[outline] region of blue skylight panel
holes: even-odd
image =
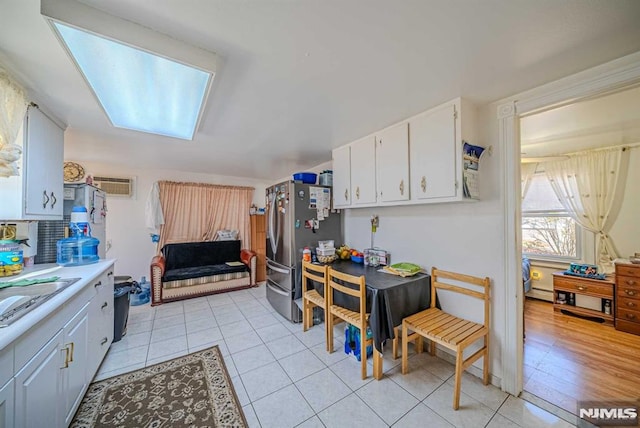
[[[212,74],[90,33],[55,22],[55,27],[64,41],[74,59],[114,126],[124,128],[189,140],[193,138]]]

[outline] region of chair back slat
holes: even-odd
[[[307,281],[304,279],[310,279],[324,285],[327,278],[327,270],[328,266],[324,265],[315,265],[307,261],[303,261],[302,268],[302,275],[303,279],[302,284],[303,288],[303,292],[307,290]]]
[[[355,276],[336,271],[329,267],[327,275],[328,277],[328,299],[329,305],[334,305],[333,292],[334,290],[356,298],[359,300],[359,312],[363,315],[366,311],[366,293],[365,276]],[[335,280],[342,281],[339,283]]]
[[[436,290],[439,289],[455,292],[483,300],[484,300],[484,326],[489,326],[490,312],[489,304],[490,300],[490,278],[486,277],[482,278],[458,273],[440,270],[433,266],[431,277],[431,308],[436,308]],[[482,287],[482,292],[469,289],[459,286],[440,281],[443,279],[448,279],[467,284]]]

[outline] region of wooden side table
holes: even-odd
[[[614,326],[615,296],[615,282],[613,276],[607,276],[607,279],[602,280],[566,275],[562,272],[557,272],[553,274],[554,295],[554,311],[566,311],[577,315],[602,319],[606,325]],[[588,296],[602,299],[602,304],[600,310],[576,306],[576,300],[575,296]],[[609,313],[605,313],[605,301],[608,301]],[[561,298],[564,294],[565,298]]]

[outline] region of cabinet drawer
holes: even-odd
[[[627,286],[622,283],[621,283],[617,285],[617,295],[620,297],[624,297],[631,298],[640,299],[640,287],[628,286]]]
[[[616,319],[616,330],[622,331],[638,335],[640,335],[640,323],[624,321],[625,320]]]
[[[592,281],[582,281],[574,279],[554,277],[554,290],[561,290],[587,295],[591,295],[608,298],[613,298],[613,287],[611,283],[606,283],[598,284]]]
[[[628,276],[635,276],[636,278],[640,277],[640,265],[635,266],[633,265],[616,265],[615,270],[616,268],[616,273],[617,275]]]
[[[623,309],[638,311],[640,311],[640,299],[636,299],[625,297],[618,297],[618,302],[617,304],[618,308]]]
[[[638,323],[640,324],[640,311],[634,310],[629,310],[618,306],[616,315],[616,319],[619,320],[631,322]]]
[[[619,275],[616,278],[616,284],[620,287],[628,287],[633,288],[639,291],[640,291],[640,277],[635,277]]]

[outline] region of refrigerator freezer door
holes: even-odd
[[[275,310],[285,318],[295,323],[301,322],[301,311],[294,302],[292,298],[291,292],[288,292],[282,289],[277,285],[268,279],[266,283],[266,293],[267,299]]]

